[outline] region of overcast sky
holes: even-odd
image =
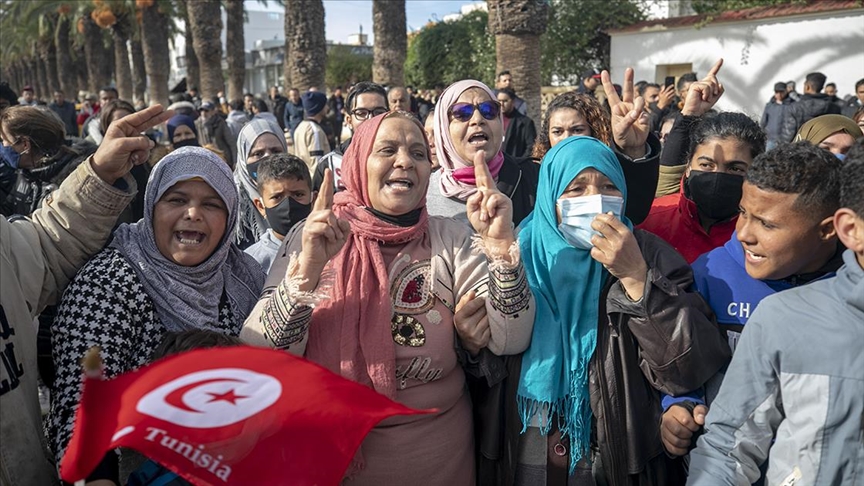
[[[374,42],[372,31],[372,0],[324,0],[325,12],[325,27],[327,40],[342,43],[347,41],[349,35],[358,33],[361,25],[364,33],[368,34],[370,43]],[[477,3],[471,0],[406,0],[406,13],[407,27],[409,32],[420,28],[430,20],[440,20],[446,15],[459,12],[462,5]],[[271,1],[266,8],[262,6],[257,2],[250,2],[246,4],[248,10],[263,10],[284,12],[284,8]]]

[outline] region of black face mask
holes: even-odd
[[[255,163],[250,163],[246,165],[246,170],[252,180],[257,182],[257,170],[260,163],[261,162],[253,162]]]
[[[271,208],[265,208],[266,218],[272,230],[279,235],[285,236],[296,223],[306,218],[310,214],[312,205],[311,204],[302,204],[298,202],[290,197],[285,197],[280,203]]]
[[[172,144],[175,150],[176,149],[189,146],[198,147],[200,146],[200,145],[195,137],[191,139],[188,139],[178,142]]]
[[[695,203],[699,212],[706,217],[717,220],[726,220],[739,212],[739,206],[742,195],[743,176],[735,175],[719,172],[708,172],[692,170],[684,185],[684,195]]]

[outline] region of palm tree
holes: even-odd
[[[520,97],[526,100],[528,108],[528,115],[535,120],[540,117],[541,83],[541,52],[540,37],[546,30],[548,19],[549,2],[541,2],[534,0],[487,0],[489,15],[489,30],[495,34],[497,63],[496,72],[509,70]]]
[[[130,49],[132,60],[132,74],[133,98],[135,101],[144,99],[147,85],[146,71],[145,64],[145,59],[141,39],[142,37],[140,24],[136,22],[132,26],[133,30],[133,34],[130,40]]]
[[[78,21],[78,32],[84,35],[84,46],[88,76],[88,85],[87,87],[90,92],[97,92],[100,88],[109,84],[111,79],[111,74],[109,56],[113,57],[106,49],[102,30],[94,19],[92,14],[97,11],[88,9],[84,11]]]
[[[170,62],[168,44],[168,26],[170,17],[166,13],[169,7],[166,3],[155,0],[135,0],[141,14],[141,22],[142,44],[148,81],[149,104],[160,103],[167,106],[168,102],[168,79],[170,67]]]
[[[227,96],[229,100],[239,99],[243,96],[245,76],[245,53],[243,25],[244,21],[244,5],[243,0],[225,0],[226,16],[226,56],[228,71],[228,91]]]
[[[289,79],[293,86],[302,92],[312,87],[324,88],[326,60],[326,42],[325,38],[324,9],[322,0],[293,0],[285,3],[285,10],[286,66],[285,75],[286,83]]]
[[[219,0],[196,0],[185,3],[190,23],[187,30],[191,27],[194,48],[200,64],[201,83],[199,87],[202,98],[211,99],[216,97],[218,92],[224,90],[224,82],[222,72],[222,51],[221,34],[222,30],[221,9]]]
[[[77,94],[78,87],[76,82],[75,75],[76,70],[73,61],[71,49],[71,39],[70,34],[71,24],[70,7],[67,5],[61,7],[55,28],[54,35],[54,41],[57,52],[57,68],[59,75],[59,81],[61,89],[69,99],[73,99]]]
[[[373,0],[373,26],[375,40],[373,54],[373,81],[382,85],[399,86],[404,85],[404,66],[407,53],[407,44],[406,21],[405,0]]]
[[[187,88],[200,86],[200,68],[199,61],[194,48],[193,34],[189,18],[187,6],[189,2],[195,0],[180,0],[177,4],[177,10],[179,18],[183,21],[184,25],[183,33],[184,39],[184,44],[186,75],[185,77]]]

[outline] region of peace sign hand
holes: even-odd
[[[111,123],[106,132],[102,142],[93,156],[92,167],[97,176],[107,183],[113,184],[128,173],[134,165],[139,165],[147,161],[149,157],[149,150],[156,144],[141,133],[168,120],[174,115],[173,111],[163,111],[162,105],[155,105],[148,108],[126,116]]]
[[[513,229],[512,216],[513,212],[511,200],[498,190],[485,160],[485,151],[479,151],[475,156],[474,161],[475,181],[478,191],[466,200],[466,213],[473,228],[483,238],[485,246],[498,255],[502,256],[509,261],[509,248],[515,240]]]
[[[724,87],[717,78],[718,73],[723,64],[723,60],[721,57],[712,67],[709,71],[707,76],[700,81],[691,84],[686,97],[682,111],[682,115],[693,116],[701,116],[710,110],[722,96],[725,91]]]
[[[314,202],[312,210],[305,223],[302,236],[302,248],[299,260],[299,269],[301,278],[307,282],[299,287],[301,291],[310,291],[316,289],[321,274],[329,261],[341,250],[350,234],[350,226],[347,221],[337,218],[332,210],[334,191],[333,175],[330,169],[326,169],[321,187],[321,191]]]
[[[620,99],[615,89],[607,70],[601,72],[601,80],[610,106],[612,131],[614,142],[628,156],[635,159],[645,156],[646,141],[650,132],[650,120],[645,108],[645,100],[640,96],[634,97],[634,72],[632,68],[627,68]]]

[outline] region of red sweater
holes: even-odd
[[[655,234],[670,244],[690,263],[694,261],[702,254],[724,245],[731,237],[736,227],[737,215],[726,221],[719,222],[710,227],[710,232],[706,232],[701,226],[695,203],[684,196],[683,191],[655,199],[647,219],[637,227]]]

